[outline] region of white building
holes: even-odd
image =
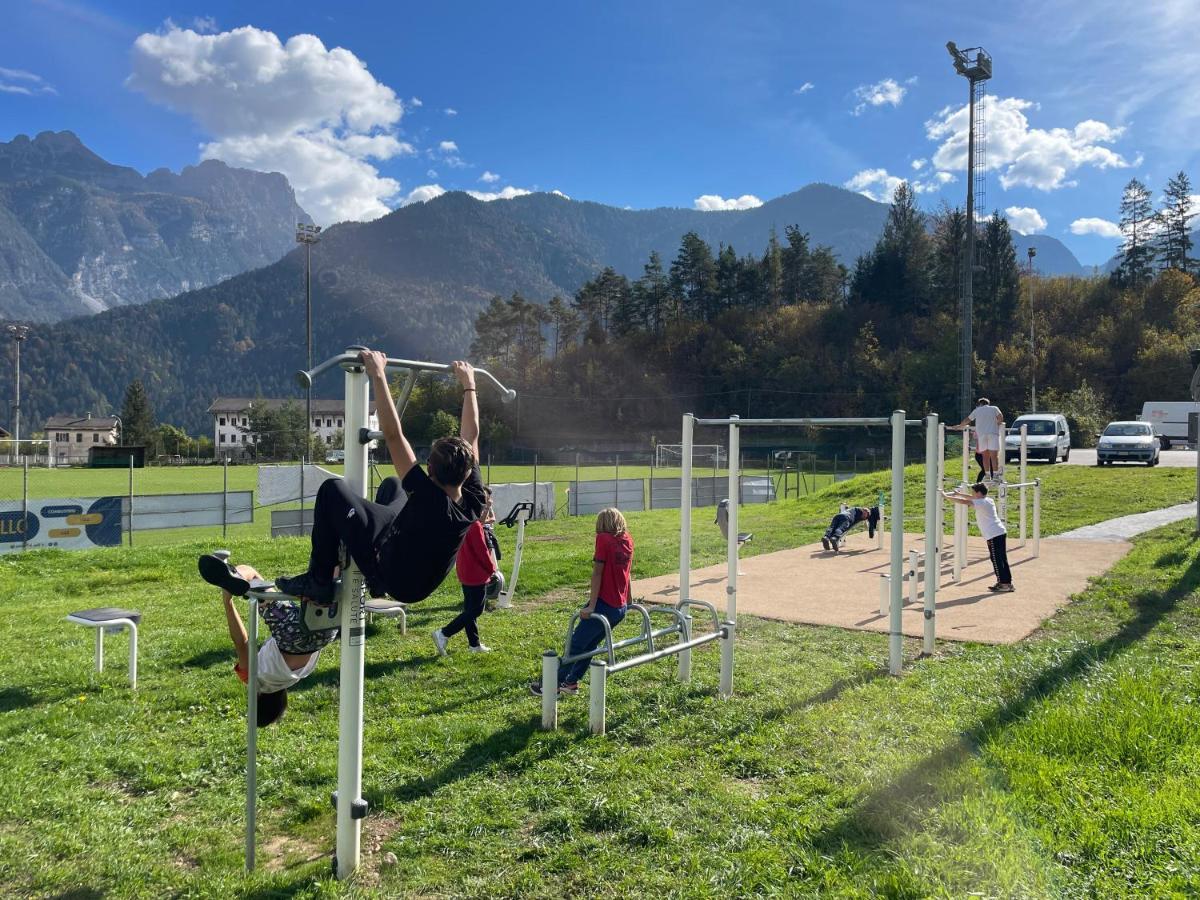
[[[304,406],[305,400],[227,398],[216,398],[207,410],[214,418],[213,442],[216,457],[247,454],[254,443],[254,436],[248,432],[250,412],[256,403],[271,409],[278,409],[288,403]],[[311,405],[312,413],[311,431],[324,444],[332,449],[337,435],[344,430],[345,405],[343,400],[320,399],[314,398]],[[369,425],[373,430],[378,428],[373,402],[370,407]]]
[[[50,458],[54,465],[88,465],[90,447],[104,445],[118,445],[119,420],[116,416],[93,417],[89,414],[83,418],[65,415],[52,416],[44,423],[44,431],[50,443]]]

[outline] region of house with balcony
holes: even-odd
[[[86,416],[56,415],[47,419],[43,427],[49,445],[50,463],[57,466],[88,465],[90,449],[95,446],[118,444],[120,421],[116,416],[92,417],[89,412]]]

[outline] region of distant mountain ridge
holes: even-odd
[[[32,139],[22,133],[0,148],[0,318],[47,322],[175,295],[276,261],[293,246],[295,223],[312,221],[298,204],[284,175],[232,168],[213,159],[175,173],[162,168],[143,176],[134,169],[109,163],[86,147],[73,132],[42,132]]]
[[[544,193],[485,203],[459,191],[396,210],[370,223],[346,223],[327,229],[313,254],[314,355],[321,359],[355,343],[376,346],[410,358],[447,359],[466,353],[474,336],[474,320],[492,296],[518,293],[542,303],[557,295],[568,298],[607,264],[632,277],[639,276],[651,250],[658,250],[668,268],[684,233],[694,230],[712,245],[729,244],[740,254],[762,255],[773,227],[783,241],[785,226],[798,225],[816,245],[830,245],[847,266],[876,243],[889,208],[858,194],[828,185],[811,185],[747,211],[710,212],[682,209],[625,210]],[[304,257],[295,249],[276,263],[179,296],[35,330],[27,342],[23,362],[35,367],[23,392],[23,406],[34,425],[52,413],[114,410],[131,378],[142,377],[162,418],[197,432],[211,428],[205,411],[215,396],[300,397],[292,376],[304,359]],[[341,384],[333,377],[317,383],[317,396],[336,396]],[[0,396],[7,396],[9,373],[0,368]],[[1036,236],[1040,247],[1052,247],[1052,237]]]

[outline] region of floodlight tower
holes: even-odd
[[[22,324],[10,324],[5,327],[15,346],[15,398],[13,406],[14,424],[14,432],[13,436],[17,455],[21,454],[20,436],[21,416],[21,405],[20,384],[21,370],[20,366],[21,352],[21,344],[28,337],[30,326]]]
[[[966,417],[972,408],[973,342],[973,279],[975,268],[975,253],[977,205],[983,206],[983,184],[985,164],[983,158],[983,111],[984,83],[992,77],[992,58],[981,46],[960,50],[952,40],[946,44],[957,72],[969,81],[969,116],[966,213],[967,219],[965,264],[963,268],[961,352],[960,414]],[[979,116],[978,125],[981,139],[977,145],[977,112]]]
[[[313,366],[312,349],[311,267],[311,250],[313,245],[319,243],[320,226],[301,222],[297,224],[296,241],[305,247],[306,338],[306,371],[311,370]],[[302,463],[307,460],[313,426],[313,421],[311,407],[312,391],[310,383],[306,395],[305,451],[302,458]],[[301,502],[303,510],[303,496]]]

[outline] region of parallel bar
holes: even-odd
[[[694,424],[696,420],[692,414],[684,414],[682,418],[682,454],[679,571],[679,600],[681,604],[690,599],[692,485],[692,459]],[[690,678],[690,653],[686,652],[680,655],[679,664],[679,680],[686,683]],[[690,627],[690,615],[686,621]]]
[[[927,418],[926,439],[925,482],[925,523],[926,541],[924,563],[924,607],[923,654],[932,655],[935,649],[935,636],[936,594],[940,578],[942,533],[940,529],[940,512],[942,505],[940,474],[941,446],[939,438],[942,433],[937,414],[931,413]]]
[[[725,426],[736,422],[740,425],[751,426],[775,425],[784,426],[884,426],[891,424],[892,419],[887,417],[831,418],[745,418],[733,417],[716,419],[694,418],[694,423],[700,425],[712,425]]]
[[[342,575],[342,583],[338,598],[341,617],[340,637],[341,645],[338,733],[338,780],[336,818],[336,873],[339,880],[351,877],[358,867],[360,858],[361,819],[354,814],[361,800],[365,642],[364,576],[352,559]],[[358,430],[366,426],[369,406],[369,385],[357,354],[344,353],[346,412],[344,435],[345,468],[344,476],[347,487],[357,496],[366,496],[367,448],[357,440]]]
[[[904,565],[904,531],[903,524],[904,508],[905,414],[903,410],[895,410],[892,415],[892,476],[891,495],[893,514],[893,527],[891,533],[891,598],[889,648],[889,672],[894,676],[901,675],[903,660],[902,612]]]
[[[250,599],[249,608],[247,651],[247,744],[246,801],[245,866],[247,873],[255,869],[256,836],[256,764],[258,643],[257,638],[258,598],[252,595]]]
[[[1028,448],[1027,442],[1028,432],[1028,424],[1023,424],[1020,428],[1020,484],[1016,486],[1020,488],[1019,501],[1020,505],[1019,518],[1019,530],[1021,545],[1025,545],[1027,534],[1027,497],[1026,486],[1027,478]]]
[[[1034,483],[1033,514],[1033,538],[1032,557],[1037,558],[1040,554],[1041,516],[1041,480],[1037,479]]]
[[[730,621],[736,622],[736,605],[738,569],[739,499],[738,485],[740,453],[739,442],[739,417],[732,415],[729,427],[728,499],[729,497],[727,547],[727,599],[726,618]]]
[[[721,641],[721,657],[719,679],[719,696],[723,699],[731,698],[733,690],[734,654],[736,626],[733,622],[725,622],[724,627],[724,635]]]

